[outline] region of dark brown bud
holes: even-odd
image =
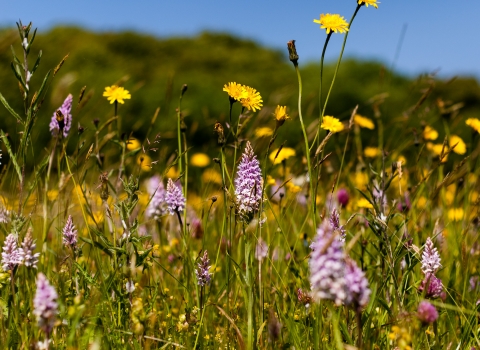
[[[96,117],[93,121],[94,126],[97,128],[98,128],[99,123],[99,119],[97,118]]]
[[[187,91],[188,87],[188,85],[186,84],[184,84],[181,89],[181,95],[183,96],[186,91]]]
[[[220,122],[216,122],[214,127],[214,131],[217,133],[218,137],[218,144],[222,146],[224,145],[226,141],[224,133],[224,129]]]
[[[289,53],[289,58],[292,63],[296,66],[298,65],[298,61],[299,57],[296,50],[295,44],[295,40],[292,40],[287,43],[287,45]]]

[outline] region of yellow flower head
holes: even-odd
[[[129,138],[126,144],[127,151],[128,150],[130,151],[135,150],[141,148],[141,144],[139,140],[134,138]]]
[[[381,3],[376,1],[378,0],[358,0],[358,5],[365,5],[367,8],[370,5],[378,9],[378,4]]]
[[[348,24],[343,17],[338,14],[325,14],[320,14],[320,20],[314,19],[313,22],[321,25],[320,29],[326,29],[326,34],[330,34],[332,31],[336,33],[343,33],[348,31]]]
[[[375,128],[375,125],[371,119],[365,117],[358,114],[357,113],[354,117],[354,123],[359,126],[363,128],[366,128],[372,130]]]
[[[325,130],[329,130],[330,132],[335,133],[343,130],[344,129],[344,125],[340,121],[340,120],[332,116],[324,116],[322,121],[321,128]]]
[[[442,154],[443,151],[443,157],[441,161],[444,162],[446,162],[448,157],[448,154],[446,154],[448,150],[448,147],[444,147],[443,144],[433,144],[429,142],[426,144],[426,148],[431,151],[436,155],[440,157]]]
[[[424,129],[423,132],[423,138],[426,140],[436,140],[438,137],[438,132],[434,129],[431,127],[427,125]]]
[[[209,165],[210,163],[210,158],[207,154],[203,153],[197,153],[193,155],[192,156],[190,161],[192,166],[197,167],[205,167]]]
[[[267,127],[260,127],[255,130],[255,135],[257,138],[266,137],[273,135],[273,131],[271,128]]]
[[[451,221],[460,221],[462,220],[464,216],[464,212],[463,208],[453,208],[448,211],[448,219]]]
[[[374,158],[380,155],[380,150],[376,147],[365,147],[364,152],[365,157],[372,158]]]
[[[221,185],[222,185],[222,176],[217,170],[209,168],[204,171],[202,175],[202,181],[205,183],[211,182],[214,183]]]
[[[124,104],[124,99],[131,99],[131,96],[128,90],[126,90],[122,87],[119,87],[115,85],[113,85],[109,87],[106,87],[103,96],[108,98],[108,102],[109,100],[112,105],[116,100],[118,103]]]
[[[284,124],[285,120],[289,119],[290,117],[287,115],[286,110],[287,107],[278,105],[275,110],[274,115],[278,126],[280,126]]]
[[[261,96],[259,92],[255,89],[248,86],[242,86],[245,90],[246,96],[240,99],[242,106],[254,112],[258,109],[259,110],[263,105],[263,101]]]
[[[366,198],[362,197],[356,203],[358,208],[363,208],[372,209],[373,207],[373,206]]]
[[[229,83],[224,85],[223,91],[227,92],[230,98],[235,101],[239,101],[243,98],[245,98],[247,93],[246,92],[245,87],[240,84],[235,83],[237,82],[231,82]]]
[[[470,118],[466,120],[466,124],[471,127],[478,133],[480,133],[480,120],[476,118]]]
[[[465,143],[459,136],[455,135],[451,135],[450,138],[450,143],[449,141],[450,148],[452,148],[455,153],[462,155],[466,153],[466,145]]]
[[[147,171],[145,172],[151,171],[152,167],[152,160],[149,156],[145,154],[140,154],[137,159],[137,163],[141,168],[142,171]]]
[[[291,157],[296,155],[296,153],[294,149],[287,147],[283,147],[276,158],[274,157],[277,155],[278,149],[275,150],[270,153],[269,158],[275,164],[279,164],[283,161]]]

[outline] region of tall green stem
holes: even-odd
[[[321,119],[323,118],[330,95],[334,84],[343,55],[344,49],[345,48],[349,32],[348,30],[345,34],[344,39],[339,57],[338,58],[332,81],[322,110],[321,115]],[[357,5],[357,6],[348,26],[348,29],[350,29],[353,22],[358,12],[362,5]],[[319,127],[320,129],[320,124]]]
[[[301,104],[302,100],[302,83],[300,71],[298,65],[298,63],[294,63],[295,69],[296,70],[299,87],[298,108],[299,117],[304,138],[305,145],[305,149],[308,169],[309,179],[309,192],[311,200],[311,207],[310,209],[313,222],[313,227],[316,227],[316,220],[315,216],[316,210],[316,199],[314,196],[312,169],[311,165],[309,145],[308,138],[303,120]]]

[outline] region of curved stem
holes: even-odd
[[[309,179],[309,193],[311,200],[311,212],[313,223],[313,227],[316,227],[316,220],[315,216],[316,208],[316,200],[314,196],[313,183],[312,169],[311,164],[309,147],[307,134],[303,120],[301,105],[302,97],[302,83],[300,71],[298,65],[294,63],[295,68],[299,85],[298,111],[305,144],[305,149],[308,169]]]
[[[344,49],[346,45],[346,43],[348,36],[349,32],[348,30],[345,34],[344,39],[339,57],[338,58],[332,81],[328,92],[327,95],[321,114],[321,119],[323,118],[330,94],[332,90],[338,71],[343,55]],[[362,5],[357,5],[356,9],[349,23],[348,28],[349,30],[358,12]],[[320,129],[320,124],[319,127]]]

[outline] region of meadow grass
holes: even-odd
[[[350,23],[328,14],[315,21],[327,30],[324,52],[332,35],[344,35],[344,42],[332,82],[318,82],[330,86],[325,99],[319,91],[320,115],[303,114],[301,74],[294,40],[288,43],[289,58],[294,65],[299,83],[297,112],[278,105],[268,123],[256,124],[257,111],[268,104],[254,88],[226,80],[224,104],[228,118],[211,126],[218,147],[204,153],[189,147],[188,124],[182,112],[182,100],[189,97],[187,84],[178,91],[178,106],[167,131],[156,128],[159,108],[151,118],[146,139],[138,140],[122,127],[122,119],[137,117],[122,115],[122,107],[134,98],[118,83],[106,88],[104,94],[113,109],[105,122],[95,118],[88,128],[76,123],[76,114],[81,113],[85,89],[75,96],[69,95],[56,111],[41,111],[42,101],[49,96],[51,84],[67,56],[43,78],[39,90],[32,93],[29,85],[42,58],[29,58],[35,35],[30,25],[17,24],[23,51],[12,63],[25,110],[15,112],[1,94],[0,101],[17,124],[17,130],[0,130],[2,148],[0,225],[3,247],[0,281],[0,347],[12,349],[195,349],[472,349],[480,346],[477,304],[480,292],[478,231],[480,194],[478,161],[480,150],[478,118],[464,121],[457,105],[429,99],[435,80],[427,76],[428,87],[415,104],[398,113],[398,120],[384,120],[382,112],[388,109],[387,91],[364,102],[361,108],[374,117],[358,115],[359,106],[346,106],[351,114],[342,120],[325,114],[343,52],[354,18],[377,3],[372,0],[357,3]],[[42,146],[35,142],[35,125],[38,118],[50,118],[51,142]],[[278,132],[300,122],[303,133],[288,135],[298,146],[286,147]],[[176,150],[163,145],[162,132],[176,133]],[[470,133],[469,140],[458,137]]]

